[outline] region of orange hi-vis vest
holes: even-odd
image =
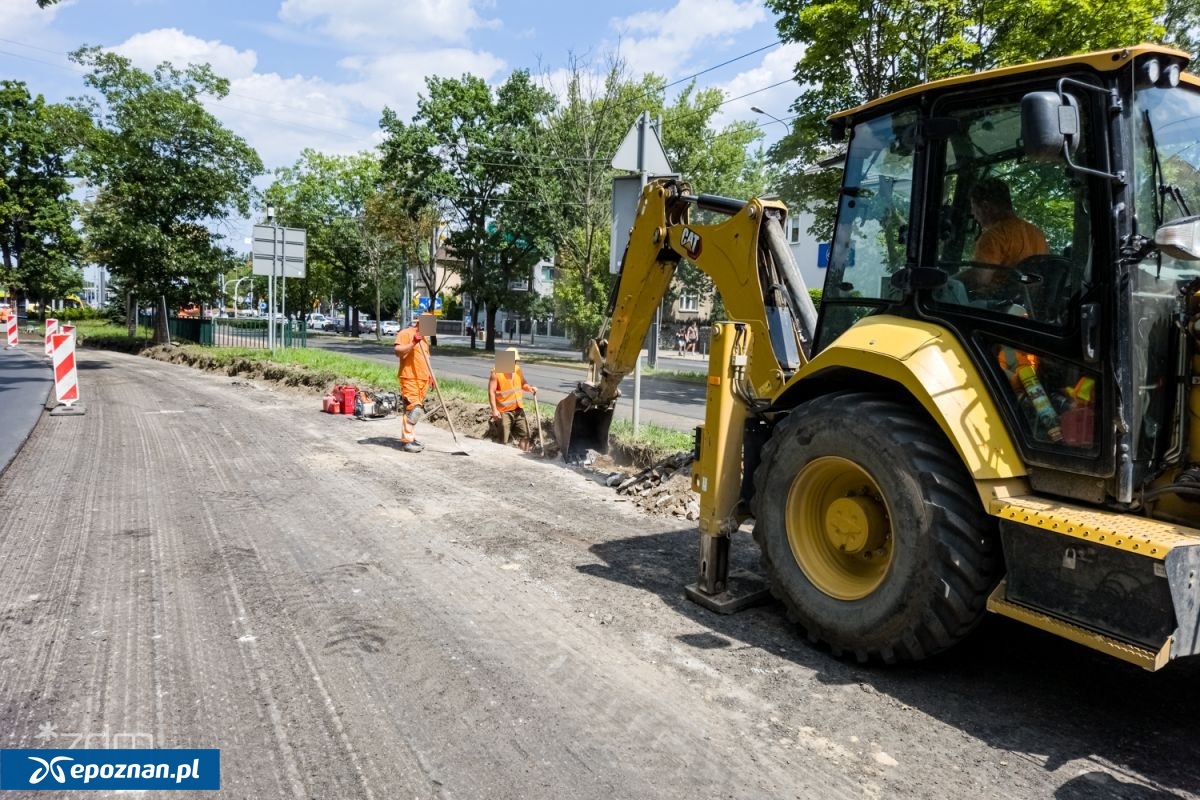
[[[512,373],[494,372],[497,381],[496,398],[496,408],[501,413],[511,411],[522,407],[523,386],[525,382],[519,365]]]

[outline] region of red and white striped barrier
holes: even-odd
[[[52,335],[53,355],[53,364],[55,376],[55,388],[57,401],[61,404],[70,407],[79,400],[79,396],[75,357],[75,336],[70,333],[56,333]]]
[[[18,327],[18,320],[14,311],[8,318],[6,323],[7,329],[7,345],[9,349],[19,346]]]
[[[58,319],[47,318],[45,321],[45,355],[49,357],[53,357],[53,346],[51,337],[57,332],[58,326]]]

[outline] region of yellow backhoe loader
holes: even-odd
[[[642,192],[603,334],[591,346],[592,375],[555,412],[556,433],[568,458],[588,447],[603,451],[621,380],[635,365],[644,335],[681,259],[688,259],[713,278],[731,320],[713,326],[705,422],[698,432],[693,484],[701,499],[699,578],[690,596],[719,611],[739,605],[728,584],[729,535],[751,517],[770,588],[811,638],[858,660],[913,661],[944,650],[965,636],[989,610],[1152,670],[1200,651],[1200,222],[1188,208],[1200,202],[1200,79],[1185,73],[1187,54],[1158,46],[1141,46],[1056,59],[929,83],[841,113],[830,121],[848,139],[837,217],[819,313],[813,306],[783,236],[786,209],[780,202],[697,196],[679,179],[654,180]],[[1033,251],[1010,263],[976,260],[993,232],[979,186],[1006,186],[1014,218],[1024,219]]]

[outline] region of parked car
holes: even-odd
[[[359,327],[360,333],[375,333],[377,326],[377,322],[369,317],[359,317]]]
[[[400,331],[400,324],[394,320],[385,320],[380,325],[380,334],[387,336],[394,336]]]
[[[324,314],[317,312],[313,312],[308,316],[307,325],[308,329],[324,330],[327,318]]]

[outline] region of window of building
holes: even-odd
[[[796,243],[800,241],[800,220],[798,215],[790,217],[788,221],[789,227],[789,238],[791,243]]]
[[[699,298],[697,293],[693,292],[685,292],[680,295],[679,302],[679,310],[682,312],[699,312]]]
[[[543,282],[553,282],[554,278],[554,268],[551,266],[542,266],[542,273],[541,277]]]

